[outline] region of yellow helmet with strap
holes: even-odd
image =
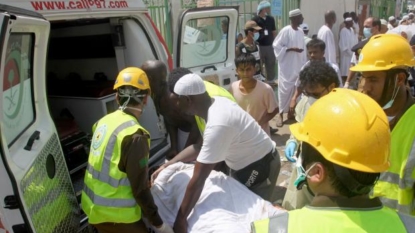
[[[119,72],[119,73],[115,82],[114,86],[114,90],[116,90],[120,87],[125,86],[131,86],[136,88],[140,90],[150,90],[150,86],[148,78],[146,74],[142,69],[134,67],[128,67]]]
[[[337,88],[332,91],[315,102],[309,109],[302,123],[291,124],[290,129],[295,138],[299,140],[307,143],[313,147],[327,160],[342,167],[358,171],[372,173],[379,173],[385,171],[389,168],[390,139],[391,139],[389,126],[387,117],[383,110],[375,101],[365,94],[350,89]]]

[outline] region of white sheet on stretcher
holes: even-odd
[[[269,217],[284,212],[273,207],[271,203],[265,200],[253,193],[244,186],[234,179],[220,172],[212,171],[205,183],[202,193],[194,209],[188,218],[188,232],[195,233],[239,233],[250,232],[250,225],[252,221]],[[154,185],[151,190],[156,204],[159,209],[159,214],[164,221],[171,226],[173,226],[178,209],[184,196],[187,185],[193,173],[193,165],[180,163],[176,163],[163,170],[156,179]]]

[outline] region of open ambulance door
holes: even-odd
[[[1,150],[0,169],[5,169],[1,172],[0,183],[0,196],[2,216],[2,220],[8,227],[8,232],[35,232],[39,233],[66,232],[77,232],[80,223],[79,218],[80,212],[54,124],[49,113],[46,96],[45,77],[46,55],[50,25],[40,14],[29,11],[3,5],[0,5],[0,79],[0,107],[3,111],[0,115]],[[7,171],[7,177],[2,175]]]
[[[190,69],[191,71],[200,75],[203,79],[224,87],[227,89],[232,82],[236,81],[234,60],[235,58],[236,32],[238,17],[238,7],[204,7],[185,10],[179,19],[177,34],[174,46],[174,67],[182,67]]]

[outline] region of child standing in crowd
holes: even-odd
[[[256,59],[252,54],[243,53],[235,59],[236,71],[240,80],[232,83],[230,90],[239,106],[241,107],[253,117],[268,135],[270,135],[269,121],[277,114],[279,110],[276,98],[273,90],[271,86],[254,78]]]

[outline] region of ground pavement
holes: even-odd
[[[288,183],[292,170],[292,163],[287,161],[284,154],[285,144],[287,140],[288,140],[290,136],[289,125],[296,122],[293,120],[285,120],[283,127],[279,128],[276,127],[276,117],[270,121],[270,126],[279,130],[271,136],[274,142],[276,142],[277,148],[279,152],[281,161],[281,170],[278,178],[276,187],[272,201],[275,204],[281,204],[285,194]],[[286,119],[286,113],[283,118]]]

